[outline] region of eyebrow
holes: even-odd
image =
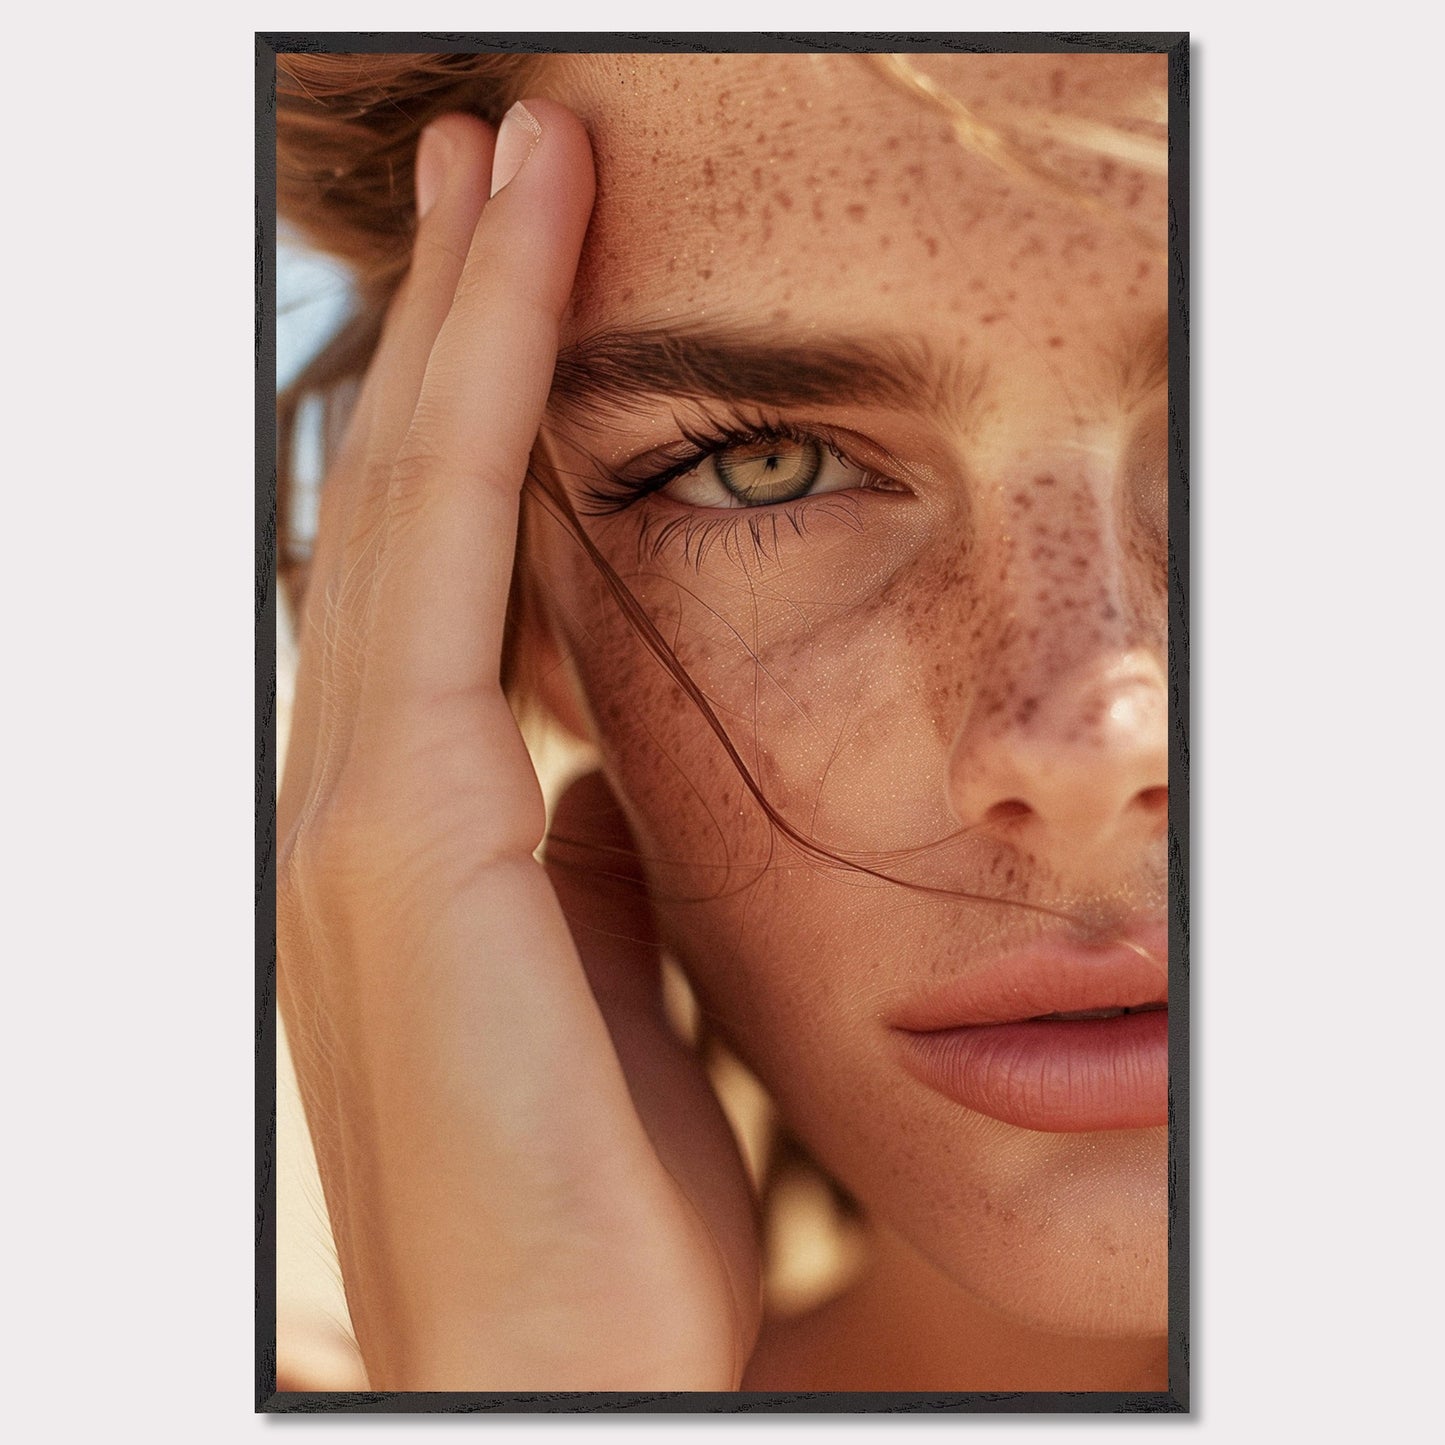
[[[578,412],[609,406],[625,410],[643,397],[663,396],[699,402],[716,401],[787,409],[808,406],[873,404],[942,415],[962,427],[976,415],[989,386],[987,368],[918,337],[819,335],[802,340],[779,340],[774,332],[742,327],[656,327],[601,331],[558,352],[550,400],[563,411]],[[1124,340],[1117,353],[1118,402],[1126,412],[1168,381],[1168,321],[1163,316],[1145,324]]]
[[[919,338],[893,335],[869,336],[811,335],[805,340],[779,340],[775,331],[760,333],[752,328],[692,327],[602,331],[560,351],[554,372],[552,402],[569,411],[606,405],[625,408],[641,395],[757,404],[780,408],[820,405],[881,404],[915,411],[932,410],[962,421],[977,404],[987,381],[985,372],[951,352],[945,353]]]

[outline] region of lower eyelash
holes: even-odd
[[[741,566],[751,560],[775,560],[786,531],[803,538],[809,522],[825,515],[838,517],[855,530],[863,530],[856,496],[849,493],[830,493],[815,499],[758,508],[738,508],[723,516],[707,516],[696,513],[645,519],[638,538],[639,563],[657,562],[667,551],[680,547],[683,562],[699,570],[709,553],[718,547]]]

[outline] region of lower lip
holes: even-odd
[[[906,1064],[921,1081],[971,1110],[1021,1128],[1052,1132],[1080,1132],[1144,1128],[1168,1123],[1168,1016],[1166,1008],[1093,1020],[1040,1020],[922,1032],[900,1031]]]

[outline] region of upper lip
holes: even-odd
[[[1061,1014],[1168,1004],[1167,927],[1160,924],[1144,929],[1132,929],[1104,943],[1083,943],[1071,938],[1048,937],[1010,951],[904,1005],[887,1021],[895,1028],[915,1033],[1026,1021]]]

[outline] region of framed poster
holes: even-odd
[[[258,35],[258,628],[260,745],[258,1028],[258,1410],[1177,1411],[1188,1410],[1188,43],[1186,35],[404,36]],[[277,387],[277,237],[331,266],[337,306],[322,344]]]

